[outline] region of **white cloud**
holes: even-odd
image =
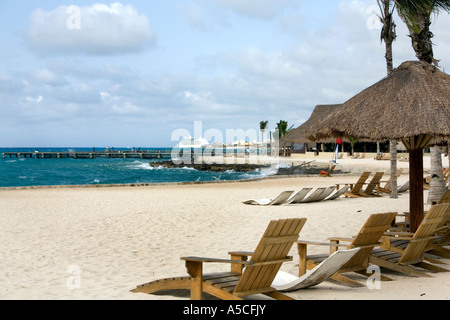
[[[43,100],[44,99],[43,96],[39,95],[41,96],[35,97],[37,98],[29,97],[30,96],[25,97],[25,99],[27,102],[36,103],[41,103]]]
[[[250,18],[265,19],[271,20],[275,18],[278,14],[286,9],[289,5],[293,5],[295,1],[289,0],[248,0],[244,1],[240,0],[214,0],[218,4],[231,9],[235,13],[238,15]]]
[[[40,54],[78,54],[82,53],[100,55],[109,55],[138,52],[155,43],[155,35],[147,18],[141,14],[132,6],[115,2],[110,5],[96,4],[79,8],[79,11],[70,11],[67,6],[62,6],[50,11],[38,9],[33,12],[30,18],[30,23],[26,35],[33,50]],[[74,14],[79,16],[79,20],[72,21]]]
[[[31,79],[40,83],[52,85],[60,85],[65,83],[64,79],[59,78],[55,73],[51,71],[46,68],[41,68],[43,69],[37,69],[33,71],[30,72]]]

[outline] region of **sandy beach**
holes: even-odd
[[[299,217],[308,219],[300,235],[300,239],[324,241],[331,236],[351,237],[357,233],[370,214],[384,212],[403,212],[409,209],[409,193],[402,194],[398,199],[391,199],[386,195],[376,198],[340,198],[336,200],[294,205],[265,207],[244,205],[243,201],[250,199],[271,198],[286,190],[298,190],[304,187],[320,187],[355,182],[359,175],[353,174],[325,178],[300,176],[267,178],[257,181],[193,184],[174,184],[131,187],[73,187],[9,189],[0,190],[0,299],[50,299],[54,300],[81,299],[167,300],[174,299],[190,299],[187,292],[152,295],[130,292],[136,285],[161,278],[187,275],[181,256],[197,256],[225,258],[230,250],[250,251],[254,249],[270,220]],[[287,293],[291,297],[301,300],[328,300],[429,299],[448,300],[450,296],[450,273],[429,274],[432,277],[414,278],[382,270],[395,281],[382,282],[380,289],[349,288],[327,281],[313,288]],[[295,246],[291,250],[294,261],[283,264],[282,270],[297,275],[298,257]],[[207,264],[205,272],[228,271],[229,265]],[[360,160],[357,164],[375,171],[381,162]],[[312,253],[326,252],[327,248],[310,246],[308,250]],[[409,179],[404,173],[399,179],[399,185]],[[446,260],[444,267],[450,270],[450,261]],[[365,278],[356,276],[352,278],[365,282]]]

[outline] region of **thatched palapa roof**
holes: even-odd
[[[321,120],[327,117],[331,113],[335,111],[340,105],[335,104],[333,105],[317,105],[312,113],[310,117],[307,121],[297,128],[290,131],[286,136],[282,138],[282,141],[288,143],[310,143],[315,142],[306,137],[306,132],[314,125]],[[335,140],[329,138],[319,141],[321,142],[334,142]]]
[[[418,61],[409,61],[402,64],[389,76],[369,87],[346,102],[334,112],[308,130],[305,136],[313,141],[320,141],[332,137],[354,137],[376,141],[381,141],[391,139],[401,140],[416,136],[432,136],[442,140],[447,140],[450,135],[450,75],[440,71],[437,67]]]

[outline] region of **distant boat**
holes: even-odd
[[[195,139],[191,137],[187,137],[180,141],[179,146],[181,148],[202,148],[210,144],[209,143],[206,139],[201,138],[197,139]]]

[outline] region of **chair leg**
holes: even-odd
[[[433,249],[427,253],[429,253],[445,258],[450,259],[450,250],[446,248],[439,246],[435,245],[431,248]]]
[[[416,270],[409,266],[404,265],[400,265],[380,258],[375,257],[373,255],[369,256],[369,262],[372,264],[392,270],[401,273],[416,277],[431,277],[431,276],[423,272]]]
[[[450,270],[445,269],[431,264],[424,262],[422,262],[415,265],[421,268],[435,272],[450,272]]]
[[[333,280],[337,281],[339,284],[351,287],[364,287],[364,285],[357,281],[351,279],[341,274],[336,273],[330,277]]]
[[[203,280],[202,278],[203,266],[202,262],[186,261],[186,266],[188,274],[191,276],[191,300],[202,300],[202,290]]]
[[[264,293],[264,295],[266,295],[275,299],[280,300],[296,300],[292,298],[275,290],[270,292]]]

